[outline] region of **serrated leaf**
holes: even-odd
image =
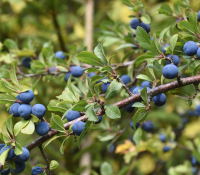
[[[106,108],[105,112],[108,117],[112,119],[114,119],[121,118],[121,114],[119,108],[115,105],[105,105],[105,110]]]
[[[118,50],[126,48],[132,48],[137,47],[137,45],[130,43],[123,43],[125,44],[121,44],[118,48],[115,49]]]
[[[21,129],[25,127],[29,124],[29,120],[23,120],[15,124],[14,128],[14,132],[15,136],[17,136],[21,130]]]
[[[108,62],[105,56],[104,50],[102,46],[103,45],[99,43],[95,48],[94,51],[95,55],[102,60],[103,64],[103,65],[107,65],[108,63]]]
[[[107,100],[113,97],[121,90],[122,84],[118,82],[115,81],[117,80],[113,80],[111,83],[111,84],[108,89],[105,95],[105,97]]]
[[[141,74],[139,75],[135,78],[145,80],[153,82],[153,80],[147,76],[143,74]]]
[[[87,120],[87,121],[84,125],[84,129],[81,134],[79,138],[78,145],[80,149],[81,143],[81,142],[88,131],[92,123],[92,122]]]
[[[47,146],[54,140],[61,137],[67,137],[64,135],[60,135],[62,136],[55,136],[48,140],[45,144],[44,148]]]
[[[49,111],[57,111],[64,112],[72,107],[71,106],[71,105],[66,102],[61,102],[57,100],[51,100],[47,107]]]
[[[11,83],[7,81],[3,78],[1,78],[0,85],[0,92],[6,92],[10,93],[17,92],[18,94],[19,90],[19,89],[13,86]]]
[[[64,126],[60,117],[60,116],[53,114],[52,113],[51,124],[51,128],[54,129],[58,130],[60,132],[66,133],[65,128],[64,130]]]
[[[149,50],[151,50],[151,42],[152,42],[150,37],[145,30],[141,27],[137,27],[136,36],[138,44],[143,48]]]
[[[158,55],[158,54],[162,53],[161,46],[159,42],[157,40],[155,36],[154,36],[153,40],[151,44],[151,50],[153,53]]]
[[[134,115],[133,118],[133,126],[135,129],[136,126],[137,121],[138,123],[138,115],[144,111],[146,109],[144,108],[138,108],[138,109]]]
[[[96,112],[94,110],[94,104],[90,106],[89,106],[86,111],[86,116],[88,119],[88,121],[92,121],[97,122],[98,120],[98,118]]]
[[[159,63],[158,60],[154,60],[153,63],[154,68],[158,71],[162,72],[162,67]]]
[[[71,79],[72,75],[71,74],[67,82],[67,86],[69,89],[74,95],[75,97],[76,95],[72,87],[71,83]]]
[[[50,170],[56,169],[59,165],[59,163],[57,161],[53,160],[50,162]]]
[[[178,34],[176,34],[172,36],[170,40],[170,47],[173,54],[173,52],[178,38]]]
[[[18,81],[16,74],[17,61],[15,61],[11,63],[12,68],[13,69],[9,71],[10,77],[10,78],[14,85],[15,84],[18,88],[20,91],[21,89],[21,87]]]
[[[9,131],[8,133],[7,127],[6,120],[3,124],[3,129],[4,133],[8,136],[10,136]]]
[[[23,153],[23,150],[20,144],[17,142],[14,150],[15,155],[19,155]]]
[[[137,65],[136,66],[136,67],[140,64],[148,59],[153,58],[155,57],[152,55],[142,55],[140,56],[135,60],[133,64]]]
[[[4,94],[0,94],[0,104],[6,104],[15,102],[17,99],[14,97],[10,95]]]
[[[95,66],[102,66],[103,68],[103,63],[101,59],[100,59],[95,55],[93,53],[85,51],[82,52],[77,55],[77,57],[78,59],[87,64]]]
[[[143,14],[141,18],[140,18],[143,23],[150,24],[151,22],[151,17],[150,19],[149,15],[145,14],[144,15]]]
[[[71,92],[69,88],[66,88],[62,93],[61,95],[57,96],[57,98],[66,102],[70,103],[74,103],[78,102],[78,100],[75,95]]]
[[[29,120],[29,122],[27,126],[22,129],[21,130],[22,133],[25,134],[31,135],[35,130],[35,125],[32,120]]]
[[[198,31],[198,27],[197,23],[198,19],[197,21],[197,15],[193,10],[191,13],[190,11],[189,17],[189,21],[192,25],[196,31]]]
[[[196,31],[194,27],[187,21],[181,21],[179,22],[178,23],[178,28],[182,31],[188,32],[188,33],[192,34],[196,34]]]

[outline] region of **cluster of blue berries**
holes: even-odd
[[[42,120],[46,112],[46,110],[45,106],[41,104],[37,104],[32,107],[30,104],[30,103],[34,98],[34,94],[32,90],[28,90],[28,91],[20,93],[20,94],[16,96],[17,100],[10,108],[9,111],[9,113],[13,115],[13,117],[17,117],[21,116],[24,120],[27,120],[31,118],[31,114],[35,115],[37,118]],[[49,126],[46,122],[42,121],[40,123],[36,124],[35,129],[37,134],[41,136],[46,135],[49,131]]]
[[[19,155],[15,155],[14,150],[12,147],[8,146],[7,146],[4,144],[0,144],[0,156],[4,151],[9,150],[6,160],[6,161],[10,161],[14,159],[15,165],[15,169],[11,168],[10,168],[6,170],[2,170],[1,173],[0,171],[1,175],[8,175],[10,172],[10,170],[15,173],[20,173],[24,171],[25,167],[25,162],[29,159],[30,155],[29,150],[24,147],[22,147],[23,153]]]
[[[163,133],[162,132],[159,136],[160,141],[162,142],[166,142],[167,139],[165,134]],[[172,148],[168,145],[165,145],[163,148],[163,152],[167,152]]]
[[[198,45],[193,41],[189,41],[185,43],[183,49],[184,53],[189,56],[195,56],[193,55],[197,54],[197,56],[200,60],[200,48],[198,48]]]
[[[196,158],[192,155],[191,156],[191,160],[192,168],[191,169],[193,174],[196,174],[197,172],[197,168],[195,167],[199,167],[200,164]]]
[[[130,27],[133,29],[137,29],[138,26],[142,27],[148,34],[150,31],[150,25],[142,22],[138,19],[136,18],[134,19],[132,19],[130,23]]]

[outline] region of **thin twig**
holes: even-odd
[[[47,175],[52,175],[50,168],[50,164],[49,161],[44,153],[42,146],[43,145],[40,145],[38,146],[41,152],[41,153],[43,156],[47,165],[46,171],[47,173]]]

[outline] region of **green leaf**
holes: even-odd
[[[7,93],[19,92],[19,89],[15,87],[10,83],[3,78],[1,78],[0,85],[0,92],[9,92]]]
[[[4,164],[6,159],[9,152],[11,148],[9,149],[8,149],[4,151],[3,152],[0,156],[0,162],[3,166]]]
[[[64,155],[63,148],[65,141],[69,138],[65,138],[60,147],[60,151],[62,155],[63,153]]]
[[[145,112],[145,108],[138,108],[138,109],[134,115],[133,118],[133,126],[135,129],[136,126],[137,121],[138,123],[138,118],[139,114],[143,112],[144,110]]]
[[[137,47],[137,45],[130,43],[123,43],[125,44],[121,44],[116,50],[118,50],[131,47],[131,48],[136,47]]]
[[[15,136],[17,136],[21,130],[21,129],[25,127],[29,124],[29,120],[23,120],[15,124],[14,128],[14,132]]]
[[[7,39],[4,41],[4,45],[10,50],[18,50],[18,47],[15,41],[11,39]]]
[[[151,22],[151,17],[150,19],[149,15],[145,14],[140,18],[143,23],[150,24]]]
[[[61,102],[57,100],[51,100],[48,105],[47,107],[49,111],[57,111],[64,112],[72,107],[71,106],[71,105],[66,102]]]
[[[189,33],[193,35],[194,34],[196,34],[196,31],[194,27],[187,21],[182,21],[178,22],[178,28],[182,31],[188,32]]]
[[[141,74],[137,76],[137,79],[140,79],[149,81],[153,82],[154,81],[147,76],[143,74]]]
[[[154,56],[152,55],[142,55],[140,56],[135,60],[133,64],[137,65],[136,66],[136,67],[140,64],[145,61],[149,58],[154,58]]]
[[[141,91],[141,96],[143,100],[147,103],[148,103],[148,96],[147,91],[147,87],[145,86]]]
[[[84,111],[85,110],[85,106],[89,103],[86,102],[86,100],[82,100],[78,101],[73,107],[72,110],[77,111]]]
[[[196,67],[195,68],[193,72],[193,75],[196,76],[200,68],[200,64]]]
[[[50,162],[50,170],[56,169],[59,165],[59,163],[57,161],[53,160]]]
[[[170,40],[170,46],[172,53],[173,53],[176,43],[178,39],[178,34],[176,34],[172,36]]]
[[[133,139],[137,146],[138,144],[139,146],[140,140],[140,139],[142,132],[141,127],[139,127],[134,134]]]
[[[78,59],[87,64],[89,64],[95,66],[102,66],[103,68],[103,63],[101,59],[100,59],[92,53],[90,52],[84,51],[80,53],[77,55],[77,57]]]
[[[168,4],[162,4],[162,5],[158,10],[159,13],[164,14],[168,16],[172,16],[173,12],[171,8]]]
[[[133,104],[132,107],[136,107],[140,108],[141,107],[145,108],[146,107],[143,103],[137,102]]]
[[[39,120],[39,118],[32,114],[31,113],[31,118],[32,122],[37,123]]]
[[[105,112],[108,117],[112,119],[114,119],[121,118],[121,114],[119,108],[115,105],[105,105],[105,110],[106,108]]]
[[[53,114],[52,113],[51,124],[51,128],[54,129],[58,130],[60,132],[66,133],[65,128],[64,130],[64,126],[60,117],[60,116]]]
[[[10,115],[7,120],[6,122],[7,124],[7,128],[11,135],[13,135],[13,126],[12,119],[12,115]]]
[[[13,160],[9,161],[10,165],[9,164],[10,168],[11,168],[15,170],[16,169],[15,164],[14,158]]]
[[[143,48],[149,50],[151,50],[151,42],[152,42],[150,37],[142,27],[137,27],[136,36],[138,44]]]
[[[23,153],[23,150],[20,144],[17,142],[14,150],[15,155],[19,155]]]
[[[117,80],[113,80],[111,83],[111,84],[108,89],[108,90],[105,95],[105,97],[107,100],[112,98],[121,90],[122,84],[118,82],[115,81]]]
[[[62,136],[55,136],[50,139],[45,143],[44,148],[47,146],[54,140],[61,137],[67,137],[64,135],[60,135]]]
[[[197,21],[197,15],[193,10],[191,13],[190,11],[189,17],[189,21],[192,25],[196,31],[198,31],[198,27],[197,23],[198,19]]]
[[[14,97],[10,95],[4,94],[0,94],[0,104],[6,104],[15,102],[17,99]]]
[[[88,131],[92,123],[92,122],[87,120],[87,121],[84,126],[84,129],[81,134],[79,138],[78,143],[79,149],[81,145],[81,142]]]
[[[92,121],[97,122],[98,120],[98,118],[96,112],[94,110],[94,104],[92,104],[86,111],[86,116],[88,119],[88,121]]]
[[[99,58],[102,60],[103,64],[103,65],[107,65],[108,63],[108,62],[105,56],[104,50],[102,46],[103,45],[99,43],[95,48],[94,50],[94,54]]]
[[[154,36],[153,40],[151,44],[151,50],[154,54],[158,54],[162,53],[161,46],[160,44],[157,40],[155,36]]]
[[[101,166],[100,170],[101,174],[102,175],[113,175],[113,172],[112,167],[108,162],[104,162]]]
[[[154,68],[158,71],[162,72],[162,67],[159,63],[158,60],[154,60],[153,63]]]
[[[22,133],[24,134],[28,134],[29,135],[33,134],[33,133],[35,130],[35,126],[32,120],[29,120],[29,122],[27,126],[22,129],[21,130]]]
[[[62,93],[61,95],[57,96],[58,99],[63,100],[66,102],[70,103],[74,103],[78,102],[78,100],[75,95],[71,92],[69,88],[66,88]]]
[[[10,135],[7,129],[6,120],[3,124],[3,129],[4,133],[8,136],[10,136]]]
[[[18,88],[20,91],[21,89],[21,87],[18,81],[16,74],[17,61],[15,61],[11,63],[12,68],[13,69],[9,71],[10,77],[10,78],[14,85],[15,84]]]
[[[99,135],[97,136],[99,140],[103,142],[111,140],[115,137],[115,134],[111,134],[105,133],[107,134]]]

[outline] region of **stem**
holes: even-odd
[[[172,90],[176,88],[196,83],[200,83],[200,75],[195,76],[186,78],[182,78],[182,83],[183,84],[179,85],[178,81],[176,81],[163,85],[161,85],[152,89],[148,91],[148,95],[149,93],[153,96]],[[40,145],[41,145],[52,137],[58,134],[60,132],[56,130],[53,130],[44,136],[40,137],[25,147],[30,151],[36,147]],[[132,95],[132,96],[115,103],[112,105],[116,105],[118,108],[122,108],[131,103],[139,101],[142,99],[139,93],[135,95]],[[64,124],[64,127],[66,130],[69,129],[70,125],[71,125],[77,121],[86,121],[87,119],[85,115],[84,115],[75,120],[72,121]],[[103,110],[99,109],[98,114],[98,115],[102,115],[106,112]]]
[[[37,146],[39,147],[41,153],[44,158],[47,165],[46,171],[47,173],[47,175],[52,175],[50,168],[50,164],[49,161],[44,153],[44,151],[42,147],[42,145]]]

